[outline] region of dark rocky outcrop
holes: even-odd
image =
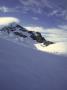
[[[43,44],[47,46],[51,44],[54,44],[54,42],[48,41],[44,41]]]
[[[31,31],[32,32],[28,32],[32,35],[30,36],[34,41],[35,39],[38,43],[42,43],[47,46],[51,44],[54,44],[54,42],[48,41],[42,36],[40,32],[37,32],[35,33]]]
[[[29,30],[27,30],[23,27],[17,24],[16,27],[16,28],[20,28],[18,29],[24,32],[27,32]]]
[[[14,34],[21,37],[26,38],[28,36],[21,34],[23,33],[18,32],[14,32]]]

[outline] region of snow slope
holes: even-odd
[[[0,38],[0,90],[67,90],[67,57],[64,57],[50,54],[41,52],[36,50],[34,50],[30,48],[25,47],[11,42],[4,39]]]

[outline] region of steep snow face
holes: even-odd
[[[67,57],[57,56],[58,55],[53,55],[46,53],[45,53],[39,51],[33,50],[29,48],[19,45],[16,44],[11,42],[4,39],[1,39],[0,37],[0,90],[67,90]]]

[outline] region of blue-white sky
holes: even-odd
[[[0,17],[4,17],[8,16],[11,17],[15,17],[19,19],[20,19],[20,20],[22,24],[28,26],[29,24],[29,26],[31,25],[36,26],[40,26],[48,28],[54,28],[60,26],[64,25],[63,26],[67,25],[67,0],[0,0]]]

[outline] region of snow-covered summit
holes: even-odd
[[[20,25],[16,23],[12,23],[6,26],[3,26],[0,30],[0,36],[7,37],[7,39],[13,39],[21,42],[25,41],[24,42],[28,44],[26,45],[29,45],[31,47],[30,45],[33,45],[33,47],[35,43],[38,44],[39,43],[45,45],[43,46],[47,46],[54,43],[49,41],[48,41],[42,36],[40,32],[38,32],[30,31]]]

